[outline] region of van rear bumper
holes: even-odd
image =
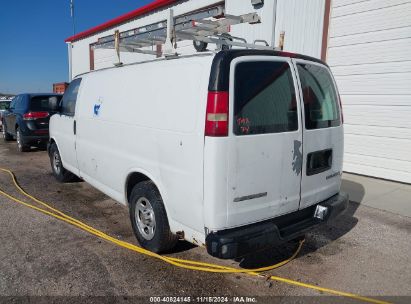
[[[223,259],[230,259],[239,257],[270,247],[276,246],[297,238],[303,235],[310,230],[319,225],[330,221],[347,209],[349,200],[348,194],[341,192],[322,202],[304,209],[266,221],[231,229],[214,232],[207,235],[206,240],[206,245],[208,253],[215,257]],[[327,211],[322,219],[314,217],[318,205],[327,207]]]

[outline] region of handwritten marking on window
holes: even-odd
[[[243,134],[249,134],[250,130],[250,122],[249,118],[238,117],[236,120],[239,128]]]

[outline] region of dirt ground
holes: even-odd
[[[0,195],[0,302],[8,303],[25,302],[96,302],[177,302],[177,298],[166,298],[154,299],[149,297],[189,297],[191,303],[206,303],[219,301],[215,299],[197,299],[198,296],[213,297],[227,296],[230,302],[240,300],[262,303],[360,303],[346,298],[331,298],[320,292],[279,282],[269,282],[263,279],[244,275],[202,273],[176,268],[154,259],[135,253],[98,239],[76,228],[18,204]],[[293,261],[270,274],[320,286],[391,301],[397,303],[411,303],[411,219],[350,202],[348,211],[332,224],[323,226],[306,236],[306,242],[299,256]],[[110,199],[84,182],[58,184],[52,175],[46,151],[36,150],[26,153],[17,153],[15,142],[6,143],[0,138],[0,167],[12,169],[24,190],[65,212],[119,239],[137,244],[130,225],[128,209]],[[270,265],[289,258],[297,247],[293,244],[255,254],[238,261],[223,261],[209,257],[204,248],[196,247],[181,241],[172,256],[211,262],[238,267],[251,268]],[[18,195],[7,176],[0,172],[0,189],[14,195]]]

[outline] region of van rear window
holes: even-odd
[[[340,117],[340,111],[338,99],[335,87],[329,71],[324,67],[312,64],[297,64],[300,79],[302,88],[304,104],[305,122],[306,129],[315,129],[339,126],[341,124]]]
[[[294,131],[298,129],[298,121],[297,106],[295,92],[291,70],[289,64],[285,62],[260,61],[256,62],[241,62],[236,66],[235,77],[234,126],[233,132],[237,135],[250,135]]]

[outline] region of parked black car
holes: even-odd
[[[19,152],[28,151],[31,146],[46,146],[49,136],[49,122],[50,116],[54,114],[49,107],[49,101],[52,97],[57,98],[59,102],[63,96],[59,94],[19,94],[12,100],[8,109],[3,115],[3,137],[6,142],[16,138]]]

